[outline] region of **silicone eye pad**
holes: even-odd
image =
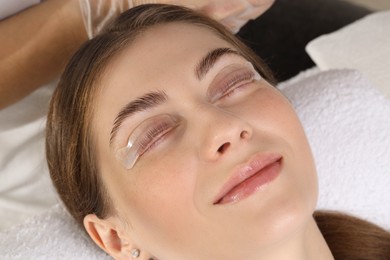
[[[167,133],[172,130],[178,125],[180,120],[175,116],[167,114],[161,114],[156,116],[149,118],[140,123],[134,130],[130,135],[130,136],[125,147],[123,147],[117,150],[116,155],[119,161],[121,161],[126,170],[133,168],[139,157],[147,150],[157,141],[161,138]]]
[[[259,81],[261,78],[262,80],[262,77],[257,71],[254,67],[252,63],[251,62],[247,62],[247,63],[253,71],[254,73],[254,80]]]

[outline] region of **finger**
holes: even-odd
[[[229,17],[237,16],[246,10],[249,4],[245,1],[229,0],[231,1],[213,1],[202,8],[201,11],[217,20],[223,20]]]
[[[232,33],[237,33],[243,25],[244,26],[247,22],[247,20],[244,20],[233,17],[229,17],[225,19],[220,21],[223,25],[229,29]]]
[[[275,1],[276,0],[247,0],[249,4],[250,3],[253,6],[257,7],[262,6],[268,6],[268,7],[272,5]]]
[[[241,14],[237,15],[237,19],[238,18],[242,20],[251,20],[256,18],[263,14],[268,8],[266,10],[264,7],[260,6],[261,7],[253,7],[247,10]]]

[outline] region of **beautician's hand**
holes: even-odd
[[[265,12],[272,5],[275,0],[175,0],[173,4],[179,4],[184,5],[191,8],[199,10],[220,22],[228,28],[234,33],[238,32],[242,26],[246,24],[250,20],[256,18]]]
[[[152,3],[156,3],[161,2],[156,0],[79,0],[81,11],[83,17],[86,30],[89,38],[93,38],[96,34],[100,32],[102,29],[109,21],[117,16],[121,13],[131,8],[139,5]]]
[[[152,3],[173,4],[185,6],[202,12],[219,21],[226,26],[233,32],[237,32],[248,20],[256,18],[269,8],[275,0],[79,0],[84,20],[87,33],[90,39],[97,34],[111,19],[127,9],[144,4]]]

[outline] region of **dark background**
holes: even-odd
[[[305,51],[306,44],[313,39],[323,34],[332,32],[369,14],[371,11],[362,7],[349,3],[338,0],[275,0],[274,5],[265,13],[255,20],[251,21],[241,29],[238,35],[247,44],[266,62],[274,73],[278,81],[283,81],[294,76],[299,72],[312,67],[315,65]]]

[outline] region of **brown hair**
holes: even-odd
[[[329,247],[330,248],[335,259],[350,260],[354,260],[358,259],[365,260],[369,260],[373,259],[378,260],[386,260],[390,259],[390,232],[383,229],[378,226],[364,220],[338,212],[326,211],[317,211],[313,214],[317,224]]]
[[[233,46],[238,52],[252,63],[257,71],[269,82],[274,83],[274,78],[265,65],[258,59],[257,55],[221,25],[213,20],[186,8],[167,5],[143,5],[131,9],[123,14],[100,34],[92,40],[88,41],[77,51],[68,64],[62,76],[51,102],[47,123],[46,144],[46,155],[52,180],[60,196],[68,210],[80,225],[87,214],[95,213],[99,218],[106,218],[111,212],[109,196],[101,180],[95,157],[95,148],[91,123],[93,116],[93,107],[95,94],[99,87],[100,78],[114,56],[118,55],[124,49],[142,32],[156,25],[174,22],[190,24],[206,28]],[[340,254],[340,259],[386,259],[373,257],[365,258],[343,257],[356,249],[352,246],[364,243],[364,247],[371,241],[370,247],[387,253],[389,259],[389,233],[378,228],[372,229],[369,223],[356,221],[352,218],[326,213],[316,213],[315,217],[321,229],[331,248],[336,250],[335,256]],[[346,239],[351,240],[352,247],[343,244],[342,248],[337,247],[338,242]],[[361,233],[365,233],[365,240],[360,241]],[[379,255],[371,252],[370,256]],[[384,245],[387,249],[381,249]],[[350,236],[348,234],[359,234]]]
[[[206,28],[230,44],[247,59],[254,64],[255,69],[267,80],[274,83],[273,77],[267,68],[249,48],[217,22],[196,12],[186,8],[170,5],[142,5],[131,9],[121,15],[99,35],[86,43],[77,51],[68,64],[62,76],[52,99],[47,123],[46,144],[46,155],[52,180],[63,202],[78,223],[82,224],[83,218],[88,214],[93,213],[103,219],[110,213],[110,201],[100,177],[95,158],[95,149],[91,124],[93,113],[94,97],[99,85],[99,78],[103,73],[113,57],[117,55],[125,48],[142,32],[156,25],[175,22],[185,23]]]

